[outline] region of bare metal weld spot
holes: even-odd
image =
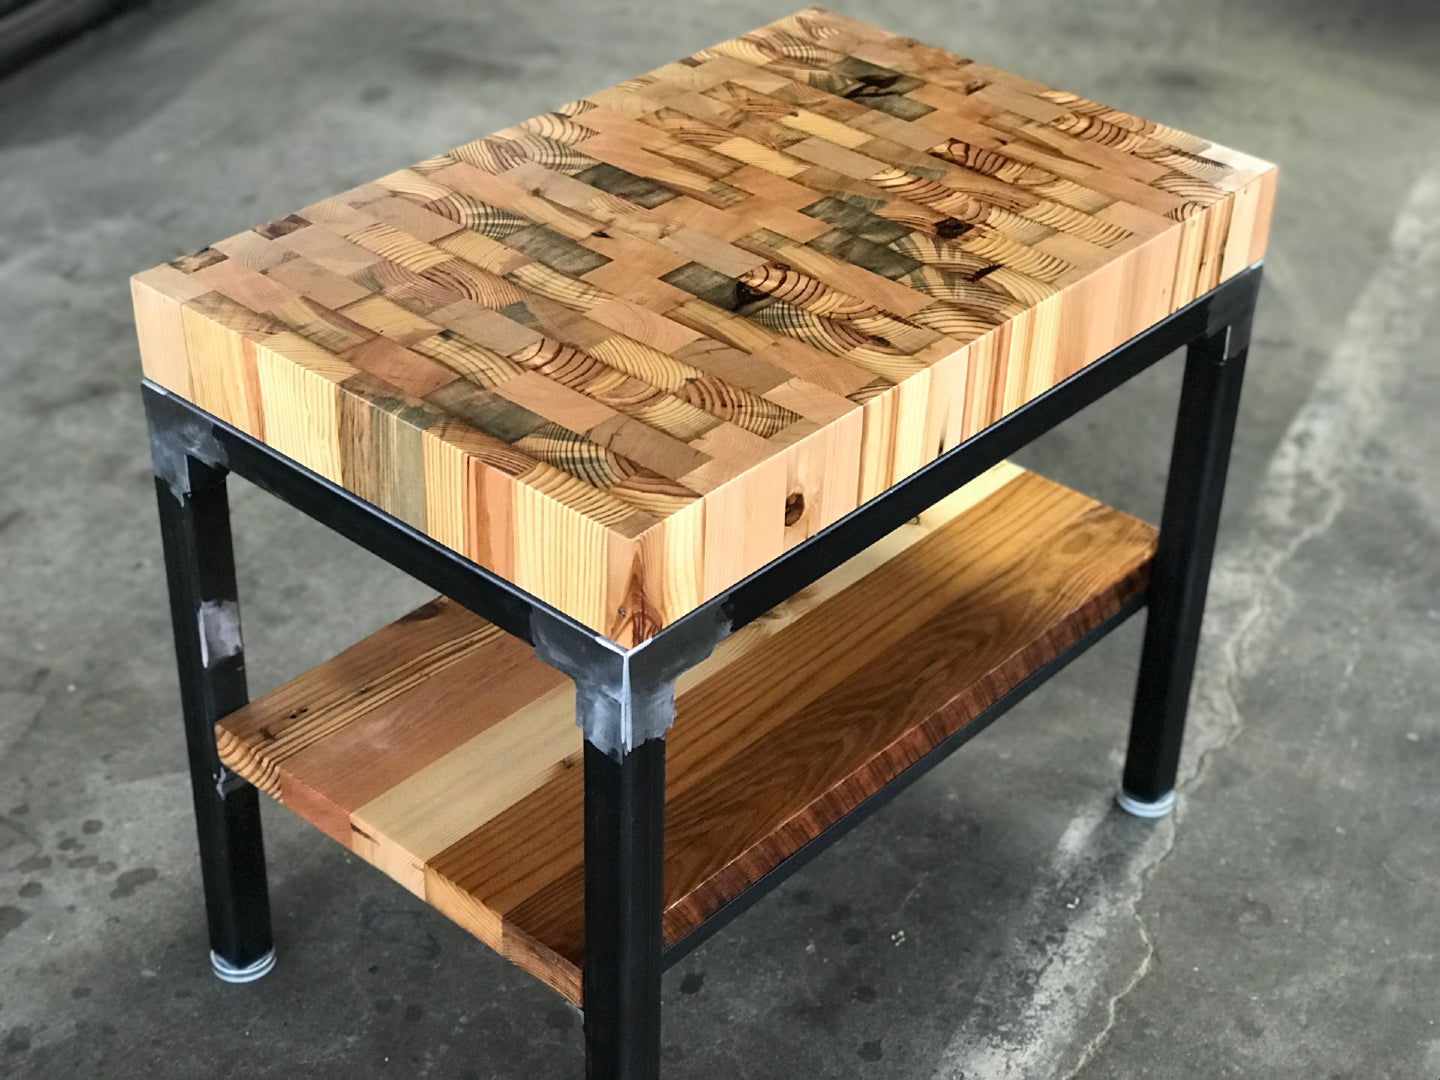
[[[208,670],[215,662],[240,654],[242,647],[240,616],[238,603],[233,600],[208,600],[203,602],[198,612],[198,623],[202,666]]]

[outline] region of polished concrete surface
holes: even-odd
[[[1440,1077],[1440,782],[1440,375],[1440,14],[1426,0],[1234,0],[853,2],[840,9],[1273,159],[1284,169],[1176,815],[1152,825],[1112,810],[1140,630],[1133,622],[674,970],[665,982],[667,1078],[901,1077],[946,1080]],[[0,83],[0,1076],[23,1078],[367,1077],[520,1078],[581,1075],[579,1018],[549,992],[285,812],[266,807],[280,965],[261,983],[229,988],[209,974],[126,279],[131,272],[784,14],[776,2],[637,3],[213,2],[147,4]],[[414,604],[425,590],[239,482],[233,495],[253,690],[266,689]],[[1026,452],[1025,463],[1127,508],[1154,515],[1161,492],[1180,365],[1169,361]]]

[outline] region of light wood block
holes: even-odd
[[[1153,528],[1047,480],[1004,463],[731,637],[680,682],[668,749],[664,934],[672,944],[1143,590],[1154,545]],[[224,763],[406,886],[500,952],[578,1004],[584,951],[581,734],[574,722],[574,687],[518,641],[448,601],[439,599],[221,721],[216,730]]]
[[[145,374],[625,646],[636,644],[950,449],[1262,257],[1277,177],[1274,167],[1214,143],[814,8],[336,196],[133,279]]]

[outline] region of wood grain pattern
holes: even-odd
[[[1208,141],[814,8],[315,204],[134,278],[136,316],[147,375],[624,645],[633,645],[1257,259],[1264,251],[1276,179],[1274,167]]]
[[[1142,590],[1155,540],[1153,528],[1009,464],[999,466],[725,641],[677,686],[677,720],[669,736],[664,930],[672,943]],[[443,599],[430,604],[220,722],[221,760],[569,998],[579,1003],[584,944],[581,735],[574,723],[574,688],[525,646]]]

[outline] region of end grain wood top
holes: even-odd
[[[1007,463],[968,485],[725,641],[678,684],[676,723],[668,736],[664,935],[672,944],[1135,596],[1145,586],[1155,535],[1152,527]],[[528,646],[448,601],[436,601],[222,720],[216,733],[224,763],[429,902],[497,950],[578,1003],[584,947],[581,733],[574,723],[574,688]]]
[[[240,234],[133,279],[144,371],[152,379],[617,641],[633,645],[1262,256],[1276,178],[1274,167],[1208,141],[814,8]]]

